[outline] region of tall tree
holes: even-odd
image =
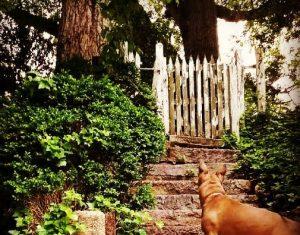
[[[101,35],[103,27],[103,6],[107,6],[110,11],[106,16],[111,19],[113,16],[113,21],[118,23],[120,30],[116,32],[127,36],[122,39],[132,39],[132,41],[145,51],[154,51],[148,49],[159,39],[155,36],[158,32],[162,35],[166,33],[152,26],[148,16],[140,5],[138,0],[107,0],[103,1],[89,0],[41,0],[37,1],[29,0],[3,0],[0,4],[0,9],[3,15],[12,19],[21,27],[32,27],[39,32],[47,32],[58,39],[58,44],[57,55],[58,61],[63,63],[73,58],[80,58],[90,63],[96,57],[100,57],[104,42],[114,40],[116,37],[110,37],[103,39]],[[209,57],[213,56],[218,58],[217,17],[233,22],[241,20],[247,20],[261,22],[268,22],[270,29],[275,30],[295,26],[295,21],[298,17],[300,6],[299,0],[232,0],[228,1],[222,0],[148,0],[154,2],[166,2],[166,16],[173,18],[180,29],[187,57],[192,56]],[[45,12],[44,8],[48,10],[50,5],[56,6],[56,10],[49,10]],[[140,17],[134,20],[138,13]],[[5,67],[11,63],[4,63]],[[167,33],[164,38],[170,37]],[[12,49],[12,53],[16,50]]]
[[[169,20],[159,19],[161,21],[151,22],[149,15],[140,4],[138,0],[116,0],[106,1],[84,0],[40,0],[36,1],[30,0],[5,0],[0,3],[1,26],[6,26],[4,30],[0,29],[0,37],[5,38],[0,46],[1,56],[6,59],[0,65],[0,70],[8,76],[0,78],[1,86],[0,94],[7,90],[13,90],[14,84],[21,78],[20,74],[29,71],[32,67],[32,62],[39,64],[39,66],[33,66],[39,71],[52,71],[54,67],[46,66],[54,62],[53,55],[57,58],[57,69],[65,67],[72,69],[77,66],[78,62],[84,61],[90,64],[95,59],[99,63],[99,56],[110,57],[110,60],[114,61],[111,55],[120,46],[120,42],[129,41],[130,46],[135,46],[143,55],[143,66],[152,66],[155,55],[155,43],[160,40],[167,46],[166,50],[171,51],[170,41],[172,30],[169,26]],[[27,32],[26,37],[31,39],[24,45],[24,37],[21,38],[15,31],[20,29]],[[23,47],[22,52],[26,52],[26,56],[22,56],[13,48]],[[104,22],[107,27],[107,18],[109,21],[109,30],[103,26]],[[45,36],[44,32],[51,34],[50,38]],[[45,42],[53,46],[50,48]],[[89,66],[81,66],[86,69]],[[9,67],[9,73],[5,72]],[[76,59],[68,64],[72,59]],[[19,56],[23,59],[21,62]],[[6,84],[5,87],[1,84]]]
[[[103,39],[101,38],[101,34],[103,26],[103,18],[101,12],[100,6],[93,0],[62,0],[62,7],[61,16],[58,33],[58,52],[57,56],[59,63],[62,63],[70,60],[76,57],[88,61],[92,61],[94,57],[99,57],[103,43]]]
[[[174,2],[167,4],[167,10],[166,15],[173,18],[180,29],[183,41],[185,52],[187,57],[192,56],[195,58],[199,55],[203,59],[204,55],[211,56],[211,54],[214,58],[218,58],[218,48],[217,25],[217,14],[215,6],[214,0],[185,0],[178,3]]]
[[[167,9],[166,14],[167,17],[172,17],[180,29],[186,54],[187,57],[191,56],[195,57],[199,55],[201,59],[205,56],[209,57],[213,56],[218,58],[217,17],[227,21],[234,22],[245,20],[251,21],[254,20],[261,22],[267,21],[276,29],[286,27],[292,27],[299,16],[300,4],[299,0],[263,0],[259,1],[253,0],[250,1],[246,0],[225,1],[221,0],[217,1],[213,0],[165,0]]]
[[[31,27],[40,32],[46,32],[57,38],[57,61],[59,65],[75,58],[79,58],[91,63],[94,57],[99,57],[103,44],[103,40],[101,36],[103,25],[103,18],[101,13],[101,9],[97,1],[91,0],[44,0],[36,1],[36,2],[28,0],[20,1],[13,1],[7,0],[0,4],[1,12],[10,17],[19,25],[26,27]],[[52,12],[42,9],[44,2],[51,4],[56,3],[56,14],[52,14]]]

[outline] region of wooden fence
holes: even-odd
[[[154,66],[153,84],[152,88],[157,101],[158,110],[163,120],[167,134],[181,136],[202,137],[208,139],[217,139],[221,137],[226,129],[239,135],[239,121],[241,116],[244,111],[244,83],[243,70],[236,56],[229,65],[224,64],[219,60],[215,61],[212,59],[208,62],[206,58],[201,62],[198,57],[195,62],[191,57],[187,62],[184,58],[181,61],[177,56],[174,62],[170,57],[168,61],[164,55],[162,43],[156,44],[156,58]],[[142,65],[138,54],[129,53],[127,61],[136,62],[138,69]]]

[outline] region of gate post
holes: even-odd
[[[157,43],[156,46],[156,57],[154,65],[154,71],[152,87],[154,94],[155,97],[157,101],[158,112],[162,119],[164,124],[166,134],[169,134],[169,103],[168,86],[168,82],[167,63],[166,59],[164,56],[163,48],[163,44],[161,43]]]
[[[230,107],[231,127],[231,131],[237,135],[238,137],[239,135],[239,125],[240,113],[239,104],[238,85],[238,71],[237,58],[237,54],[235,51],[233,59],[230,66],[230,81],[229,79],[230,85],[229,84],[230,90]]]
[[[256,73],[257,91],[258,102],[257,104],[258,108],[258,112],[263,113],[265,113],[266,109],[266,81],[265,68],[262,56],[262,49],[257,48],[256,51]]]

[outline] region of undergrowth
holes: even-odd
[[[245,112],[239,139],[233,135],[224,136],[224,140],[229,147],[240,150],[241,154],[239,158],[237,172],[242,174],[254,182],[259,201],[263,206],[279,212],[290,212],[298,206],[300,202],[300,177],[299,140],[300,129],[299,128],[299,106],[295,110],[291,110],[281,103],[275,102],[268,96],[267,109],[265,113],[257,113],[257,101],[254,84],[248,81],[246,85],[246,112]]]

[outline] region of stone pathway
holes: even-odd
[[[148,212],[157,220],[162,220],[164,223],[164,227],[161,231],[155,226],[150,224],[146,227],[148,234],[181,235],[203,234],[201,231],[201,207],[197,191],[198,162],[202,158],[209,167],[217,167],[221,164],[227,164],[228,172],[224,182],[224,187],[227,193],[230,197],[235,198],[243,202],[254,204],[256,199],[255,195],[250,194],[250,182],[247,180],[234,178],[230,175],[235,163],[236,152],[232,150],[220,149],[180,147],[177,146],[169,148],[167,156],[158,164],[151,165],[151,169],[147,177],[144,182],[152,184],[157,200],[157,204],[155,209]]]

